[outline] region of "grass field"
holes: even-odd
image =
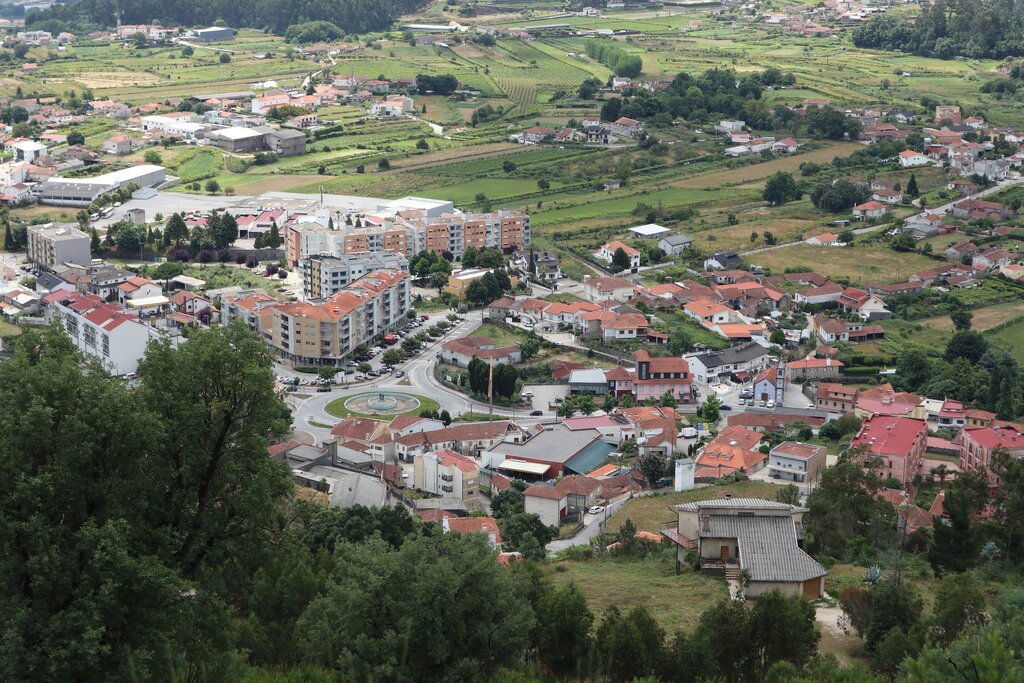
[[[894,251],[884,246],[858,246],[852,249],[816,246],[801,244],[752,255],[748,259],[750,263],[771,269],[773,273],[781,274],[787,268],[797,268],[815,271],[827,276],[849,278],[851,284],[888,283],[905,280],[910,274],[935,266],[938,261],[916,253]]]
[[[497,347],[509,346],[522,341],[527,334],[515,329],[486,323],[481,325],[471,332],[469,336],[483,336],[490,337],[495,343]]]
[[[972,316],[972,329],[979,331],[984,331],[1024,315],[1024,301],[1008,303],[971,310]],[[954,328],[951,318],[947,316],[941,316],[918,321],[923,325],[932,328],[951,332]]]
[[[374,413],[364,413],[348,410],[345,406],[346,401],[356,396],[373,393],[373,392],[362,391],[346,395],[331,401],[325,408],[328,413],[338,418],[353,417],[382,417]],[[439,405],[437,401],[425,396],[408,392],[391,392],[400,393],[414,398],[419,401],[419,405],[414,409],[400,414],[409,415],[414,415],[424,410],[439,410]],[[380,418],[389,420],[394,415],[387,415]]]
[[[624,612],[639,604],[646,607],[670,635],[678,630],[690,630],[701,613],[719,601],[728,597],[726,585],[722,578],[699,574],[685,568],[677,575],[674,569],[674,561],[663,559],[634,560],[595,559],[582,562],[562,562],[555,565],[550,577],[557,586],[574,583],[584,595],[590,609],[598,619],[608,607],[615,606]]]
[[[0,337],[16,336],[21,334],[22,330],[19,326],[0,320]]]
[[[747,481],[728,485],[718,485],[689,491],[658,494],[633,498],[607,521],[606,530],[610,532],[616,532],[627,519],[631,519],[638,530],[659,533],[662,524],[676,522],[677,515],[668,508],[673,505],[702,500],[721,498],[727,492],[738,498],[742,497],[774,500],[780,487],[775,484],[752,481]]]
[[[1024,319],[988,335],[989,340],[1009,351],[1016,359],[1019,363],[1024,363]]]

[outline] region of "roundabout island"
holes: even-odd
[[[425,396],[398,391],[366,391],[340,397],[325,405],[326,412],[335,417],[361,416],[366,417],[391,417],[408,414],[417,414],[423,410],[438,410],[438,402]]]

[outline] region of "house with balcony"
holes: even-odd
[[[443,498],[454,498],[462,501],[468,509],[479,505],[479,468],[475,461],[453,451],[445,449],[417,455],[414,461],[414,484],[416,489],[437,495]]]
[[[827,449],[823,446],[792,441],[786,441],[777,445],[769,452],[768,465],[768,475],[774,479],[791,482],[812,488],[817,485],[819,472],[826,466]]]

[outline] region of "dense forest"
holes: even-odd
[[[387,29],[398,16],[422,4],[421,0],[259,0],[243,2],[232,0],[177,0],[170,2],[159,0],[139,0],[129,3],[121,3],[116,0],[79,0],[66,5],[54,5],[44,10],[33,10],[28,13],[25,24],[31,28],[40,25],[61,29],[56,23],[74,31],[90,27],[110,27],[116,25],[116,12],[120,11],[122,24],[131,24],[159,22],[166,25],[205,26],[220,21],[231,27],[264,29],[283,35],[289,25],[311,21],[329,21],[351,34]]]
[[[890,13],[878,17],[856,28],[853,32],[853,43],[859,47],[908,52],[925,56],[947,59],[959,56],[974,58],[990,58],[997,59],[1024,54],[1024,0],[937,0],[930,6],[923,3],[921,12],[914,23],[907,23]]]

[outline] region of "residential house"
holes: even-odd
[[[792,441],[784,441],[770,450],[768,461],[768,473],[770,477],[799,484],[806,484],[810,488],[817,487],[819,472],[825,468],[827,457],[827,450],[824,446]]]
[[[636,399],[638,403],[650,398],[659,399],[670,393],[677,403],[689,403],[693,402],[692,385],[692,377],[689,371],[689,364],[685,359],[676,357],[651,357],[647,351],[641,349],[634,352],[635,370],[634,384]]]
[[[975,268],[982,268],[986,270],[993,270],[1005,266],[1011,265],[1017,259],[1013,254],[1000,247],[992,247],[976,253],[973,255],[972,264]]]
[[[808,238],[805,242],[810,245],[832,247],[845,246],[845,243],[841,242],[838,236],[832,233],[824,233]]]
[[[990,218],[994,220],[1005,220],[1009,215],[1009,209],[1006,205],[996,202],[972,199],[966,199],[954,204],[952,208],[952,213],[954,217],[962,219],[967,219]]]
[[[890,210],[888,206],[872,199],[866,202],[858,205],[853,208],[852,215],[859,220],[877,220],[882,219],[888,214]]]
[[[123,156],[131,153],[133,149],[133,140],[129,135],[119,134],[111,137],[106,140],[100,145],[103,152],[117,156]]]
[[[695,243],[694,238],[680,234],[674,234],[660,238],[658,242],[658,246],[669,255],[679,255],[683,253]]]
[[[562,478],[555,484],[539,483],[529,487],[523,492],[525,513],[537,515],[544,524],[556,527],[567,521],[581,520],[587,509],[600,498],[602,491],[602,482],[582,475],[573,475]]]
[[[923,166],[931,163],[931,159],[927,156],[914,150],[905,150],[897,155],[900,166],[905,168]]]
[[[719,351],[715,351],[692,353],[685,356],[688,362],[694,380],[702,384],[716,385],[733,377],[737,381],[745,382],[768,365],[770,354],[766,347],[754,342],[748,342]]]
[[[613,264],[614,255],[620,248],[629,258],[629,269],[635,272],[640,265],[640,251],[618,240],[614,240],[603,245],[594,253],[594,257],[607,263]]]
[[[822,358],[809,357],[804,359],[788,362],[786,366],[787,380],[791,381],[798,378],[806,380],[825,379],[833,379],[839,376],[844,366],[844,362],[828,357]]]
[[[674,505],[678,518],[675,525],[662,528],[662,535],[677,546],[677,571],[681,568],[691,550],[695,550],[702,570],[723,571],[727,579],[738,580],[743,573],[748,577],[744,593],[747,598],[754,598],[776,590],[788,596],[818,599],[825,594],[824,581],[827,571],[800,548],[799,543],[804,534],[802,520],[805,508],[760,499],[727,498]]]
[[[538,144],[550,138],[556,131],[542,126],[533,126],[522,131],[520,138],[524,144]]]
[[[835,301],[838,307],[842,310],[855,313],[864,321],[884,319],[890,318],[892,314],[886,307],[884,301],[878,296],[857,288],[847,287]]]
[[[624,302],[631,298],[637,289],[637,286],[630,282],[621,278],[615,277],[591,278],[584,276],[584,297],[586,301],[596,303],[607,301]]]
[[[821,382],[817,385],[816,394],[816,408],[832,414],[842,415],[853,412],[856,406],[858,392],[856,388],[838,383]]]
[[[839,341],[852,343],[885,337],[885,330],[879,325],[868,325],[863,322],[832,319],[819,314],[813,317],[811,323],[812,331],[818,336],[819,340],[828,343]]]
[[[704,270],[726,270],[739,268],[743,266],[742,258],[735,252],[726,251],[728,252],[718,252],[704,260]]]
[[[962,241],[951,245],[942,253],[949,258],[958,262],[971,259],[975,253],[979,251],[978,247],[974,243],[967,241]]]
[[[633,139],[638,138],[644,132],[645,127],[642,122],[626,117],[621,117],[609,124],[609,128],[613,134],[622,137],[627,137]]]
[[[522,355],[519,344],[499,348],[490,337],[482,336],[469,336],[449,341],[442,345],[440,356],[442,362],[458,366],[466,367],[474,359],[479,359],[491,365],[502,363],[507,364],[521,363]]]

